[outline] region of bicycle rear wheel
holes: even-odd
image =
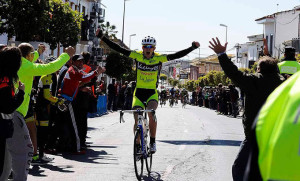
[[[137,142],[139,136],[140,138],[140,132],[139,130],[135,132],[134,143],[134,155],[133,153],[134,159],[134,163],[135,173],[138,180],[141,180],[143,172],[143,155],[140,153],[138,153]],[[139,145],[141,145],[141,141],[139,141]]]

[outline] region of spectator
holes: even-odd
[[[6,154],[8,154],[6,143],[13,136],[14,130],[14,124],[12,120],[14,115],[15,110],[20,106],[23,101],[24,97],[24,88],[25,90],[24,84],[18,81],[18,77],[17,73],[21,65],[21,53],[19,49],[15,47],[9,47],[1,46],[0,49],[0,101],[1,99],[0,106],[0,180],[7,180],[6,174],[2,174],[4,168],[8,165],[4,165],[4,161]],[[15,94],[15,90],[14,86],[15,82],[19,84],[19,88],[17,94]]]
[[[107,109],[108,111],[112,111],[112,106],[114,103],[115,98],[116,94],[115,83],[115,79],[112,79],[112,83],[108,85],[108,102]]]
[[[245,175],[244,181],[280,180],[300,180],[299,167],[299,120],[299,109],[300,93],[299,89],[300,73],[298,72],[292,76],[281,85],[269,96],[256,118],[255,122],[252,127],[250,143],[251,146],[249,158]]]
[[[125,109],[127,110],[131,110],[133,95],[135,88],[136,84],[135,81],[132,81],[132,83],[131,81],[125,90]]]
[[[67,151],[70,151],[75,154],[84,154],[85,152],[81,149],[80,140],[78,133],[78,130],[76,122],[76,118],[74,114],[74,109],[73,111],[74,103],[73,101],[76,97],[77,93],[80,82],[86,82],[90,81],[93,77],[97,76],[101,73],[105,71],[106,70],[99,67],[94,71],[88,74],[83,73],[81,70],[83,68],[84,60],[83,56],[81,55],[75,55],[73,59],[73,64],[68,70],[65,76],[61,90],[61,96],[69,102],[67,111],[62,113],[62,116],[66,121],[67,126],[69,131],[70,131],[68,137],[65,137],[65,146],[69,146]]]
[[[123,110],[124,109],[125,101],[125,91],[128,85],[128,83],[126,80],[124,84],[121,88],[119,94],[119,98],[118,103],[119,107]]]
[[[210,47],[214,52],[218,54],[218,58],[221,66],[227,76],[238,86],[245,92],[245,114],[243,118],[243,122],[245,135],[245,140],[241,143],[241,147],[236,159],[233,165],[232,169],[233,179],[234,181],[239,180],[237,181],[243,180],[246,165],[249,153],[249,141],[250,137],[251,127],[258,112],[261,107],[271,92],[285,80],[279,73],[276,60],[272,58],[267,56],[260,58],[258,63],[257,74],[245,74],[238,70],[238,69],[228,57],[225,52],[226,52],[227,43],[223,47],[218,39],[212,39],[214,43],[210,42],[211,46]]]
[[[55,92],[50,91],[50,87],[52,86],[53,80],[56,80],[56,73],[52,73],[52,74],[42,76],[40,79],[38,87],[39,89],[37,98],[36,102],[36,106],[35,111],[36,109],[37,131],[37,140],[39,152],[37,159],[33,158],[32,163],[32,165],[38,165],[47,163],[53,160],[53,158],[50,158],[44,155],[45,146],[48,141],[49,132],[50,112],[50,103],[57,105],[61,105],[64,103],[63,99],[59,99],[56,97],[54,97]],[[50,57],[46,59],[46,63],[49,63],[55,61],[56,57]]]
[[[230,93],[230,100],[232,109],[232,113],[231,115],[235,118],[236,118],[238,113],[237,112],[237,103],[239,96],[238,97],[238,92],[235,88],[234,85],[230,84],[229,87],[230,91],[229,89]]]
[[[279,70],[281,75],[282,75],[286,78],[288,78],[295,73],[300,70],[300,63],[298,63],[295,57],[295,48],[290,46],[286,46],[285,49],[284,57],[282,61],[283,62],[278,63]]]
[[[199,107],[202,107],[203,105],[203,94],[201,86],[200,88],[197,96],[198,98],[198,103]]]

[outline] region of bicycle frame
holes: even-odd
[[[149,122],[147,118],[147,113],[151,112],[152,113],[153,113],[155,121],[156,121],[155,110],[141,110],[137,109],[139,110],[128,110],[120,111],[120,123],[123,122],[125,122],[123,118],[124,113],[133,113],[131,114],[137,113],[138,115],[138,120],[136,130],[140,130],[140,134],[141,144],[143,156],[145,159],[148,155],[147,154],[146,146],[148,145],[145,145],[145,140],[148,136],[149,124]],[[145,114],[143,117],[143,113]]]

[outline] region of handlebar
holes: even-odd
[[[120,123],[123,122],[124,123],[125,122],[123,118],[124,113],[133,113],[131,114],[136,113],[141,113],[139,114],[144,113],[149,113],[149,112],[153,113],[154,116],[155,114],[155,110],[151,109],[153,110],[141,110],[137,109],[139,110],[124,110],[120,111]]]

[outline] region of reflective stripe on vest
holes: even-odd
[[[36,121],[36,125],[39,126],[48,126],[49,125],[49,121]]]
[[[1,115],[2,119],[6,120],[10,120],[13,119],[13,113],[11,114],[7,114],[1,113]]]

